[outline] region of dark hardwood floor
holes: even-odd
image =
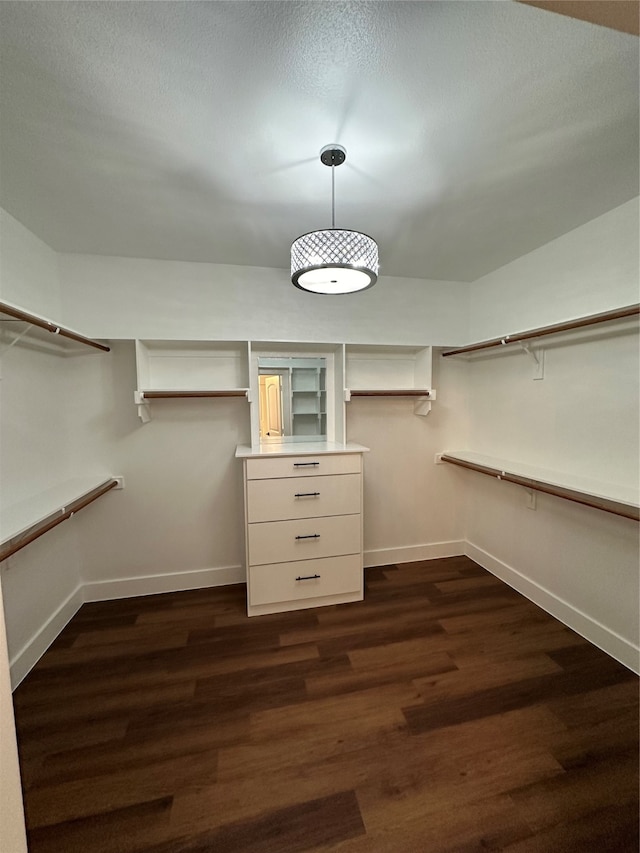
[[[638,853],[638,685],[636,676],[467,559],[461,557],[368,570],[365,602],[247,619],[243,585],[84,605],[14,695],[30,853],[278,853],[333,850],[342,853],[434,853],[502,850],[511,853]]]

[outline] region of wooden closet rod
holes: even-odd
[[[602,323],[634,316],[640,314],[640,304],[634,304],[620,309],[587,316],[570,321],[542,327],[533,330],[521,332],[447,351],[442,353],[442,357],[454,356],[491,348],[503,346],[509,344],[559,333]]]
[[[520,476],[482,465],[462,460],[444,454],[440,457],[443,461],[530,489],[541,492],[636,521],[640,521],[640,508],[608,499],[593,496],[574,489],[558,487],[533,479]]]
[[[187,398],[228,397],[246,397],[247,393],[246,390],[238,389],[232,390],[221,390],[167,391],[141,391],[143,399]]]
[[[21,534],[7,541],[0,549],[0,562],[6,559],[64,521],[68,519],[75,513],[87,506],[118,485],[118,481],[113,479],[93,490],[86,495],[73,501],[69,505],[30,527]]]
[[[350,390],[351,397],[360,396],[365,396],[369,397],[373,396],[404,397],[429,397],[431,393],[427,390],[412,389],[410,390]]]
[[[0,313],[7,315],[43,329],[53,334],[59,334],[59,335],[106,352],[110,352],[110,347],[71,331],[51,322],[8,305],[4,303],[0,303]]]

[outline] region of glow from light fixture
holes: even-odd
[[[332,167],[332,229],[308,232],[294,241],[291,247],[291,282],[300,289],[319,294],[344,294],[357,292],[373,286],[377,282],[378,264],[378,246],[372,238],[360,232],[335,228],[335,191],[334,168],[346,159],[346,150],[339,145],[328,145],[321,150],[320,158],[323,163]]]

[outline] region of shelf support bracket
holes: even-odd
[[[414,408],[414,415],[425,416],[431,412],[432,407],[432,403],[436,398],[436,389],[429,389],[429,397],[421,397],[417,399]]]
[[[519,341],[518,343],[522,349],[533,361],[533,380],[540,380],[544,379],[544,350],[540,349],[534,352],[526,343]]]
[[[148,401],[144,397],[144,392],[135,390],[134,395],[134,401],[137,407],[137,412],[142,423],[148,423],[151,419]]]

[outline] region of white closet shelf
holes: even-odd
[[[502,337],[475,343],[443,352],[442,357],[469,355],[479,351],[494,348],[500,348],[512,344],[577,330],[604,323],[609,323],[636,317],[640,314],[640,304],[633,304],[609,311],[585,316],[559,323],[506,335]]]
[[[98,477],[94,476],[70,479],[34,496],[3,509],[0,515],[0,561],[2,561],[112,489],[123,487],[122,477]]]
[[[0,320],[3,331],[10,330],[14,332],[14,338],[8,346],[11,346],[24,336],[55,344],[57,348],[64,350],[78,349],[78,344],[107,352],[111,351],[109,346],[87,337],[74,330],[62,326],[41,316],[27,312],[17,306],[0,301]]]
[[[497,479],[519,485],[529,490],[545,493],[637,521],[640,521],[640,497],[637,489],[617,484],[605,483],[591,479],[480,454],[469,451],[454,451],[438,454],[438,460],[491,476]]]
[[[259,394],[258,375],[260,367],[280,367],[283,359],[294,369],[313,371],[317,366],[291,364],[292,358],[326,360],[327,388],[320,387],[307,376],[300,374],[290,385],[291,399],[296,401],[293,413],[301,423],[304,416],[318,413],[300,411],[309,407],[303,402],[313,396],[321,400],[322,416],[328,403],[325,428],[338,438],[345,435],[345,403],[356,397],[379,398],[408,398],[414,401],[414,412],[419,415],[427,415],[437,394],[432,387],[432,346],[423,346],[296,342],[196,340],[138,340],[136,344],[137,385],[134,398],[140,419],[146,423],[151,419],[152,400],[218,397],[246,397],[250,405],[251,428],[254,444],[259,433]]]
[[[159,340],[136,340],[137,389],[134,397],[140,419],[145,423],[151,419],[151,402],[166,399],[181,400],[199,398],[241,398],[250,399],[249,384],[249,367],[250,349],[248,341]]]
[[[343,396],[344,401],[348,402],[357,397],[373,399],[405,398],[414,399],[414,414],[425,415],[430,412],[432,402],[436,397],[435,390],[431,387],[432,377],[432,346],[411,346],[367,345],[345,344],[345,384]]]

